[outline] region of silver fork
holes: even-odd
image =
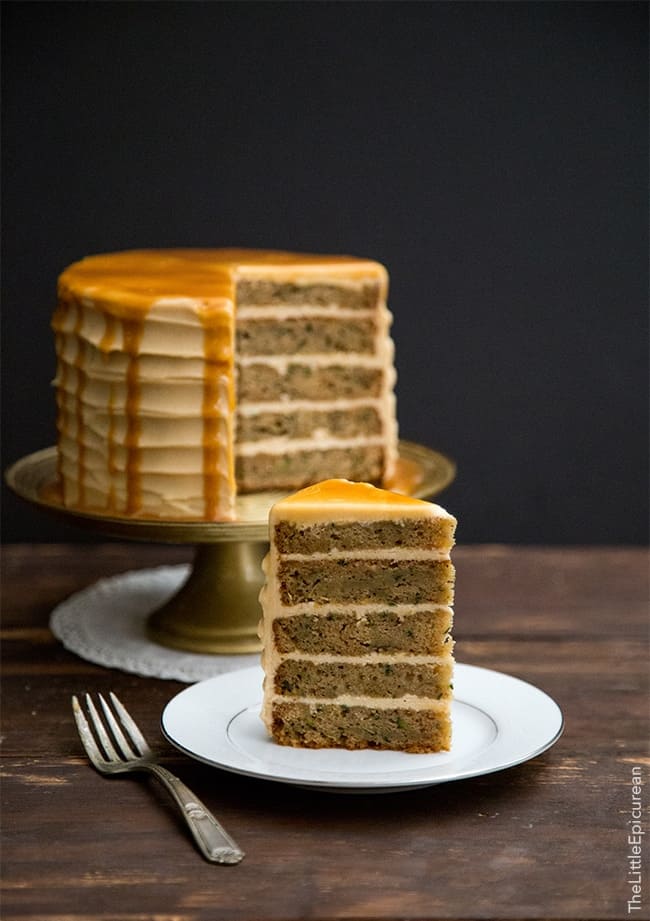
[[[93,766],[101,773],[110,775],[133,771],[148,771],[158,778],[171,794],[178,805],[202,854],[210,861],[221,864],[237,864],[243,859],[244,853],[200,800],[174,775],[155,760],[155,756],[138,727],[116,695],[110,692],[111,708],[102,695],[98,695],[104,719],[103,721],[89,694],[85,694],[85,703],[94,734],[76,696],[72,696],[72,707],[78,731],[85,750]]]

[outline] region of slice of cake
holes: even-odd
[[[376,748],[420,752],[448,750],[451,738],[450,705],[452,695],[453,643],[451,636],[454,571],[450,556],[457,521],[440,506],[359,483],[333,478],[300,491],[274,505],[270,513],[270,550],[264,562],[266,581],[261,593],[264,684],[262,718],[273,739],[282,744],[306,747]]]
[[[228,250],[144,250],[92,256],[70,266],[59,278],[57,309],[53,319],[57,355],[58,471],[65,506],[81,510],[133,516],[217,520],[233,518],[236,492],[289,490],[335,475],[379,483],[391,475],[397,452],[393,357],[385,268],[372,260],[268,251]]]

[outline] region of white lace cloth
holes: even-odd
[[[153,642],[144,634],[147,617],[176,592],[189,574],[189,565],[176,565],[129,572],[100,580],[91,586],[71,596],[54,609],[50,618],[50,628],[66,649],[93,663],[148,677],[176,680],[191,683],[259,663],[259,654],[243,655],[206,655],[169,649]]]

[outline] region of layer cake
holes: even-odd
[[[291,490],[333,475],[380,483],[391,475],[396,456],[393,345],[389,334],[391,317],[386,305],[388,277],[380,263],[351,257],[231,249],[197,250],[136,250],[88,257],[64,270],[58,284],[58,306],[53,319],[57,355],[58,473],[65,505],[79,510],[146,517],[224,520],[233,518],[237,491]]]
[[[266,580],[260,596],[263,612],[260,630],[263,643],[264,693],[262,718],[273,739],[280,744],[307,747],[375,748],[422,752],[448,750],[451,738],[450,708],[453,670],[452,610],[455,573],[450,557],[457,520],[438,505],[400,495],[366,484],[333,479],[305,488],[272,506],[269,521],[270,549],[264,563]]]

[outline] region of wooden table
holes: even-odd
[[[273,919],[648,918],[650,905],[650,822],[644,813],[642,908],[627,914],[634,884],[629,822],[637,798],[650,802],[650,786],[633,785],[639,771],[647,779],[648,631],[647,555],[643,549],[541,549],[494,546],[457,548],[457,660],[508,672],[536,684],[556,699],[565,713],[566,731],[555,747],[532,761],[496,774],[415,791],[369,796],[313,792],[226,773],[185,758],[160,739],[163,761],[186,781],[224,823],[248,854],[243,863],[234,867],[210,865],[200,857],[166,797],[153,782],[137,776],[108,781],[88,767],[71,717],[70,696],[75,692],[114,689],[134,713],[146,734],[156,739],[163,705],[183,687],[180,683],[143,678],[95,666],[65,651],[48,631],[48,616],[56,602],[103,576],[135,568],[188,560],[185,548],[118,544],[9,546],[4,549],[2,812],[4,836],[2,918],[175,921],[190,919],[266,921]]]

